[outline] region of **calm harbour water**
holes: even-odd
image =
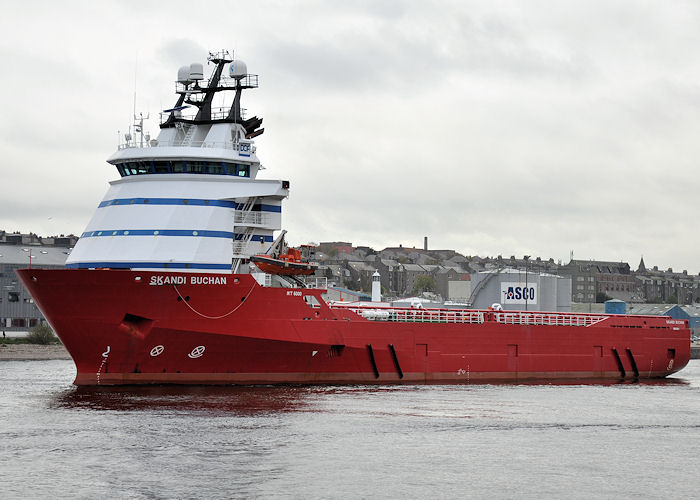
[[[693,361],[673,378],[654,383],[599,385],[500,385],[380,387],[183,387],[77,388],[71,385],[75,371],[71,361],[0,361],[0,498],[70,497],[161,498],[563,498],[697,498],[700,494],[700,361]]]

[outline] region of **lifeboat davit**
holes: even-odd
[[[301,260],[301,251],[294,248],[290,248],[287,253],[275,258],[265,254],[257,255],[252,256],[250,260],[259,268],[264,272],[269,274],[284,275],[309,275],[314,274],[318,267],[317,263],[305,262]]]

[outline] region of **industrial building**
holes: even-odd
[[[504,269],[485,271],[472,274],[471,281],[472,294],[469,301],[474,309],[485,309],[497,303],[507,310],[522,310],[564,312],[571,312],[571,278],[546,273],[530,272],[516,269],[506,268]]]
[[[17,331],[25,331],[39,324],[44,319],[28,292],[15,275],[14,270],[33,266],[47,268],[63,268],[70,251],[69,247],[44,246],[27,246],[15,244],[0,244],[0,327],[4,332]]]

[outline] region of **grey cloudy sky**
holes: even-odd
[[[647,264],[700,272],[698,219],[700,124],[700,6],[697,2],[625,1],[321,1],[171,2],[22,2],[4,6],[0,26],[0,57],[4,67],[0,81],[4,112],[0,127],[0,228],[50,234],[82,231],[116,171],[104,162],[117,146],[117,130],[125,131],[131,119],[135,86],[138,110],[155,115],[175,102],[173,83],[178,66],[204,60],[208,50],[231,48],[260,78],[260,88],[244,95],[244,108],[264,118],[265,134],[256,140],[267,178],[289,179],[293,190],[282,219],[292,242],[343,240],[374,247],[420,245],[427,235],[432,248],[452,248],[466,255],[529,255],[568,261],[571,249],[577,259],[626,260],[635,268],[642,253]],[[156,135],[157,119],[147,127]]]

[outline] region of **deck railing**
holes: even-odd
[[[516,311],[512,312],[457,309],[434,309],[412,308],[377,307],[364,305],[340,304],[332,304],[330,309],[342,309],[349,310],[368,320],[375,321],[422,323],[461,323],[480,324],[486,321],[492,321],[504,324],[521,325],[575,326],[587,327],[607,319],[609,316],[571,313],[551,313]]]
[[[532,325],[567,326],[590,326],[608,318],[608,316],[598,315],[567,313],[552,313],[530,312],[504,312],[502,311],[493,313],[497,322],[505,324]]]

